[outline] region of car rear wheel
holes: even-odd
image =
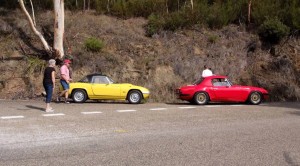
[[[262,97],[261,93],[259,92],[252,92],[249,97],[249,102],[252,104],[257,105],[261,103],[263,98]]]
[[[207,104],[209,100],[209,96],[204,92],[198,92],[195,94],[193,100],[194,98],[194,103],[199,105],[203,105]]]
[[[142,98],[142,94],[138,91],[137,90],[134,90],[130,91],[127,98],[129,102],[129,103],[133,104],[137,104],[141,103]]]
[[[74,102],[79,103],[85,102],[87,99],[87,95],[85,91],[80,89],[76,89],[78,90],[74,90],[72,94],[72,98]]]

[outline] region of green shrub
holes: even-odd
[[[103,41],[96,38],[95,38],[91,37],[93,38],[88,38],[85,42],[85,48],[89,51],[94,52],[98,52],[104,47],[104,43]]]
[[[241,1],[227,1],[218,3],[214,3],[210,6],[209,7],[209,12],[208,10],[206,22],[208,26],[212,29],[219,28],[221,28],[231,23],[236,22],[237,22],[237,20],[241,21],[241,15],[243,8],[244,5],[245,7],[245,3],[244,2],[240,0]]]
[[[152,14],[148,17],[148,21],[149,20],[147,25],[146,26],[146,34],[147,36],[151,36],[155,34],[160,32],[163,28],[164,23],[164,19],[161,17],[157,15],[153,14]]]
[[[279,20],[276,18],[272,18],[274,19],[267,19],[259,28],[259,35],[264,41],[269,42],[275,44],[277,43],[283,38],[289,34],[290,29]]]
[[[218,41],[218,36],[216,35],[209,35],[208,37],[208,41],[211,43],[216,43],[217,39]]]
[[[45,67],[45,65],[44,61],[37,57],[31,56],[30,56],[26,58],[27,62],[27,65],[25,70],[25,74],[26,76],[31,75],[35,72],[37,72],[42,73]]]
[[[172,13],[166,18],[166,21],[164,27],[165,30],[169,30],[173,31],[180,28],[187,26],[188,20],[188,18],[185,18],[185,14],[182,10],[182,12],[178,12]]]

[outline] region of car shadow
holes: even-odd
[[[164,104],[171,105],[185,105],[200,106],[215,105],[250,105],[246,103],[239,103],[235,102],[231,103],[228,102],[224,103],[212,102],[214,103],[208,103],[204,105],[200,105],[194,104],[187,102],[180,102],[176,103],[166,103]]]
[[[265,102],[261,104],[263,105],[261,106],[273,107],[277,107],[288,108],[295,109],[300,111],[300,102]]]
[[[77,103],[72,101],[70,101],[70,103],[75,104],[84,104],[84,103],[95,104],[99,103],[100,104],[130,104],[129,102],[125,101],[108,100],[88,100],[83,103]],[[59,102],[62,103],[64,102]]]
[[[296,109],[300,111],[300,102],[271,102],[267,101],[262,103],[258,105],[253,105],[248,103],[240,102],[214,102],[208,103],[205,105],[243,105],[254,106],[271,107],[278,107],[287,108]],[[169,102],[164,104],[173,105],[187,105],[202,106],[206,106],[204,105],[198,105],[187,102]]]

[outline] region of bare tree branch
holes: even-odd
[[[36,26],[35,16],[34,12],[34,8],[33,5],[32,0],[30,0],[32,11],[32,17],[34,25]]]
[[[21,9],[24,13],[25,14],[30,25],[31,30],[38,36],[41,41],[43,45],[45,50],[49,53],[51,52],[51,46],[50,48],[47,42],[44,38],[42,34],[37,30],[31,17],[25,7],[24,2],[23,0],[19,0],[19,4],[21,8]]]

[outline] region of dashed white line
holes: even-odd
[[[59,113],[55,114],[43,114],[44,117],[48,117],[57,116],[62,116],[66,115],[62,113]]]
[[[197,107],[193,107],[189,106],[190,107],[179,107],[177,108],[184,109],[192,109]]]
[[[243,105],[229,105],[232,106],[238,106],[236,107],[241,106],[245,106]]]
[[[84,115],[89,114],[101,114],[103,112],[99,112],[95,111],[93,112],[81,112],[81,114],[86,114]]]
[[[124,112],[135,112],[137,110],[116,110],[116,111],[121,113]]]
[[[166,110],[168,108],[152,108],[149,110]]]
[[[24,116],[2,116],[1,119],[17,119],[24,118]]]
[[[218,107],[222,107],[219,105],[208,105],[203,107],[211,107],[209,108]]]

